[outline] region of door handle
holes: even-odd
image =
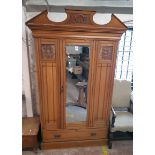
[[[94,137],[95,135],[96,137],[96,133],[91,133],[90,135]]]
[[[55,140],[56,139],[61,137],[61,135],[57,134],[55,135],[54,136]]]

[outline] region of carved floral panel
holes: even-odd
[[[55,45],[51,44],[42,44],[41,47],[41,59],[46,60],[55,60]]]
[[[68,23],[73,24],[90,24],[90,22],[89,15],[79,14],[71,14],[70,17],[69,21],[68,22]]]
[[[112,53],[113,47],[111,46],[102,46],[100,49],[99,53],[98,58],[102,60],[112,60]]]

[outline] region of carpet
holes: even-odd
[[[113,141],[113,145],[112,149],[107,149],[107,147],[105,146],[101,146],[85,147],[69,148],[63,149],[59,149],[43,150],[38,149],[37,153],[35,153],[32,151],[22,151],[22,155],[133,155],[133,141],[131,140],[126,141],[122,140],[124,141]]]

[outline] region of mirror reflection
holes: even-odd
[[[77,122],[86,121],[87,113],[87,91],[88,85],[89,65],[89,47],[83,46],[66,46],[66,90],[67,88],[66,95],[66,121],[69,122]]]

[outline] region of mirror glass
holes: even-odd
[[[66,103],[66,122],[81,122],[86,121],[87,115],[87,91],[88,85],[89,65],[89,47],[87,46],[74,46],[70,45],[72,46],[66,46],[66,52],[65,50],[66,58]]]

